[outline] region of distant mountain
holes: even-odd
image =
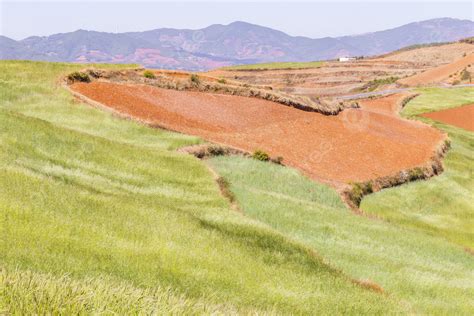
[[[338,39],[349,45],[364,52],[364,55],[374,55],[388,52],[396,50],[400,48],[417,44],[447,42],[456,41],[460,39],[472,36],[474,33],[474,22],[467,20],[461,20],[449,18],[440,18],[419,22],[415,22],[391,29],[382,31],[359,35],[340,37]]]
[[[448,18],[441,18],[408,24],[393,29],[358,35],[333,38],[329,37],[316,39],[299,36],[295,37],[273,29],[244,22],[235,22],[228,25],[214,25],[198,30],[162,28],[144,32],[110,33],[80,30],[74,32],[57,34],[45,37],[30,37],[19,42],[0,35],[0,59],[20,59],[54,61],[81,62],[138,63],[146,67],[173,69],[202,70],[228,65],[280,61],[306,61],[330,59],[342,56],[377,55],[415,44],[455,41],[465,37],[474,36],[474,21]]]

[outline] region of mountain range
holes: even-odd
[[[467,37],[474,36],[474,21],[448,18],[439,18],[404,25],[392,29],[358,35],[338,37],[328,37],[315,39],[299,36],[291,36],[280,31],[265,27],[240,21],[225,25],[216,24],[199,30],[163,28],[141,32],[111,33],[81,30],[41,37],[33,36],[17,41],[0,35],[0,59],[17,59],[70,62],[135,63],[151,68],[198,70],[206,70],[217,67],[240,64],[281,61],[309,61],[331,59],[343,56],[368,56],[382,54],[408,46],[418,44],[455,41]]]

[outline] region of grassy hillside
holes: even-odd
[[[316,311],[325,314],[379,314],[406,310],[406,306],[392,297],[383,295],[356,283],[342,272],[331,267],[312,249],[285,236],[268,226],[233,211],[222,196],[208,169],[198,159],[169,149],[200,142],[196,138],[148,128],[134,122],[119,119],[75,101],[57,82],[60,75],[82,67],[79,65],[0,61],[0,313],[9,312],[20,314],[115,312],[119,314],[136,312],[165,314],[174,313],[279,313],[312,314]]]
[[[316,183],[302,176],[296,170],[254,160],[234,157],[213,158],[210,163],[230,184],[230,188],[243,212],[252,219],[258,220],[318,251],[328,263],[344,271],[354,278],[364,280],[382,288],[388,296],[397,300],[416,314],[472,314],[474,310],[474,262],[472,256],[459,247],[446,241],[442,238],[433,237],[413,229],[406,228],[383,221],[355,215],[343,205],[335,191],[327,187]]]
[[[151,148],[174,149],[189,144],[195,144],[201,142],[198,138],[149,128],[135,123],[116,119],[110,115],[82,105],[71,97],[70,93],[60,87],[60,76],[83,68],[85,66],[62,63],[40,63],[24,61],[20,62],[8,61],[0,61],[1,72],[0,77],[0,108],[24,114],[29,117],[35,117],[52,123],[57,126],[100,137],[112,139],[117,142],[137,145]],[[123,69],[127,65],[112,65],[108,64],[99,66],[103,68],[112,68]],[[131,64],[131,68],[137,66]]]
[[[474,181],[472,174],[474,163],[474,133],[466,130],[417,116],[422,113],[430,112],[459,106],[474,103],[474,88],[458,88],[456,89],[424,89],[419,91],[423,94],[416,98],[405,107],[402,114],[407,117],[424,121],[447,132],[452,142],[452,147],[444,161],[446,169],[442,175],[426,181],[421,181],[382,191],[364,198],[360,207],[367,213],[374,214],[392,222],[405,226],[421,230],[432,235],[441,236],[460,245],[474,249]]]
[[[282,62],[264,63],[252,64],[224,67],[221,69],[228,70],[268,70],[289,69],[299,69],[314,68],[318,68],[322,66],[325,62],[317,61],[311,62]]]

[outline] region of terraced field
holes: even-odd
[[[315,67],[303,69],[270,69],[260,71],[240,69],[226,68],[214,70],[207,73],[208,75],[230,79],[252,84],[271,86],[277,89],[294,94],[315,97],[348,95],[356,93],[375,80],[394,78],[402,79],[416,74],[420,74],[426,70],[451,63],[466,56],[474,55],[474,45],[463,43],[456,43],[433,47],[427,47],[406,51],[395,52],[384,56],[364,59],[348,62],[329,61]],[[382,88],[389,89],[390,85]]]
[[[320,67],[325,63],[318,61],[312,62],[278,62],[268,63],[252,64],[233,66],[223,68],[229,70],[259,70],[282,69],[299,69],[316,68]]]

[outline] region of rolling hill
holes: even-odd
[[[426,120],[449,133],[452,143],[443,174],[427,181],[418,181],[371,195],[361,204],[364,211],[377,217],[356,215],[341,201],[336,189],[311,180],[292,168],[248,158],[223,156],[202,160],[177,152],[176,148],[203,143],[204,139],[146,126],[134,120],[122,119],[110,113],[83,103],[57,83],[60,78],[84,66],[76,64],[17,61],[0,61],[0,258],[0,314],[131,314],[334,315],[472,315],[474,285],[472,251],[472,180],[471,174],[473,133]],[[414,119],[418,114],[473,102],[473,88],[465,87],[457,89],[419,89],[420,96],[406,104],[403,114]],[[132,65],[94,65],[98,68],[125,70]]]

